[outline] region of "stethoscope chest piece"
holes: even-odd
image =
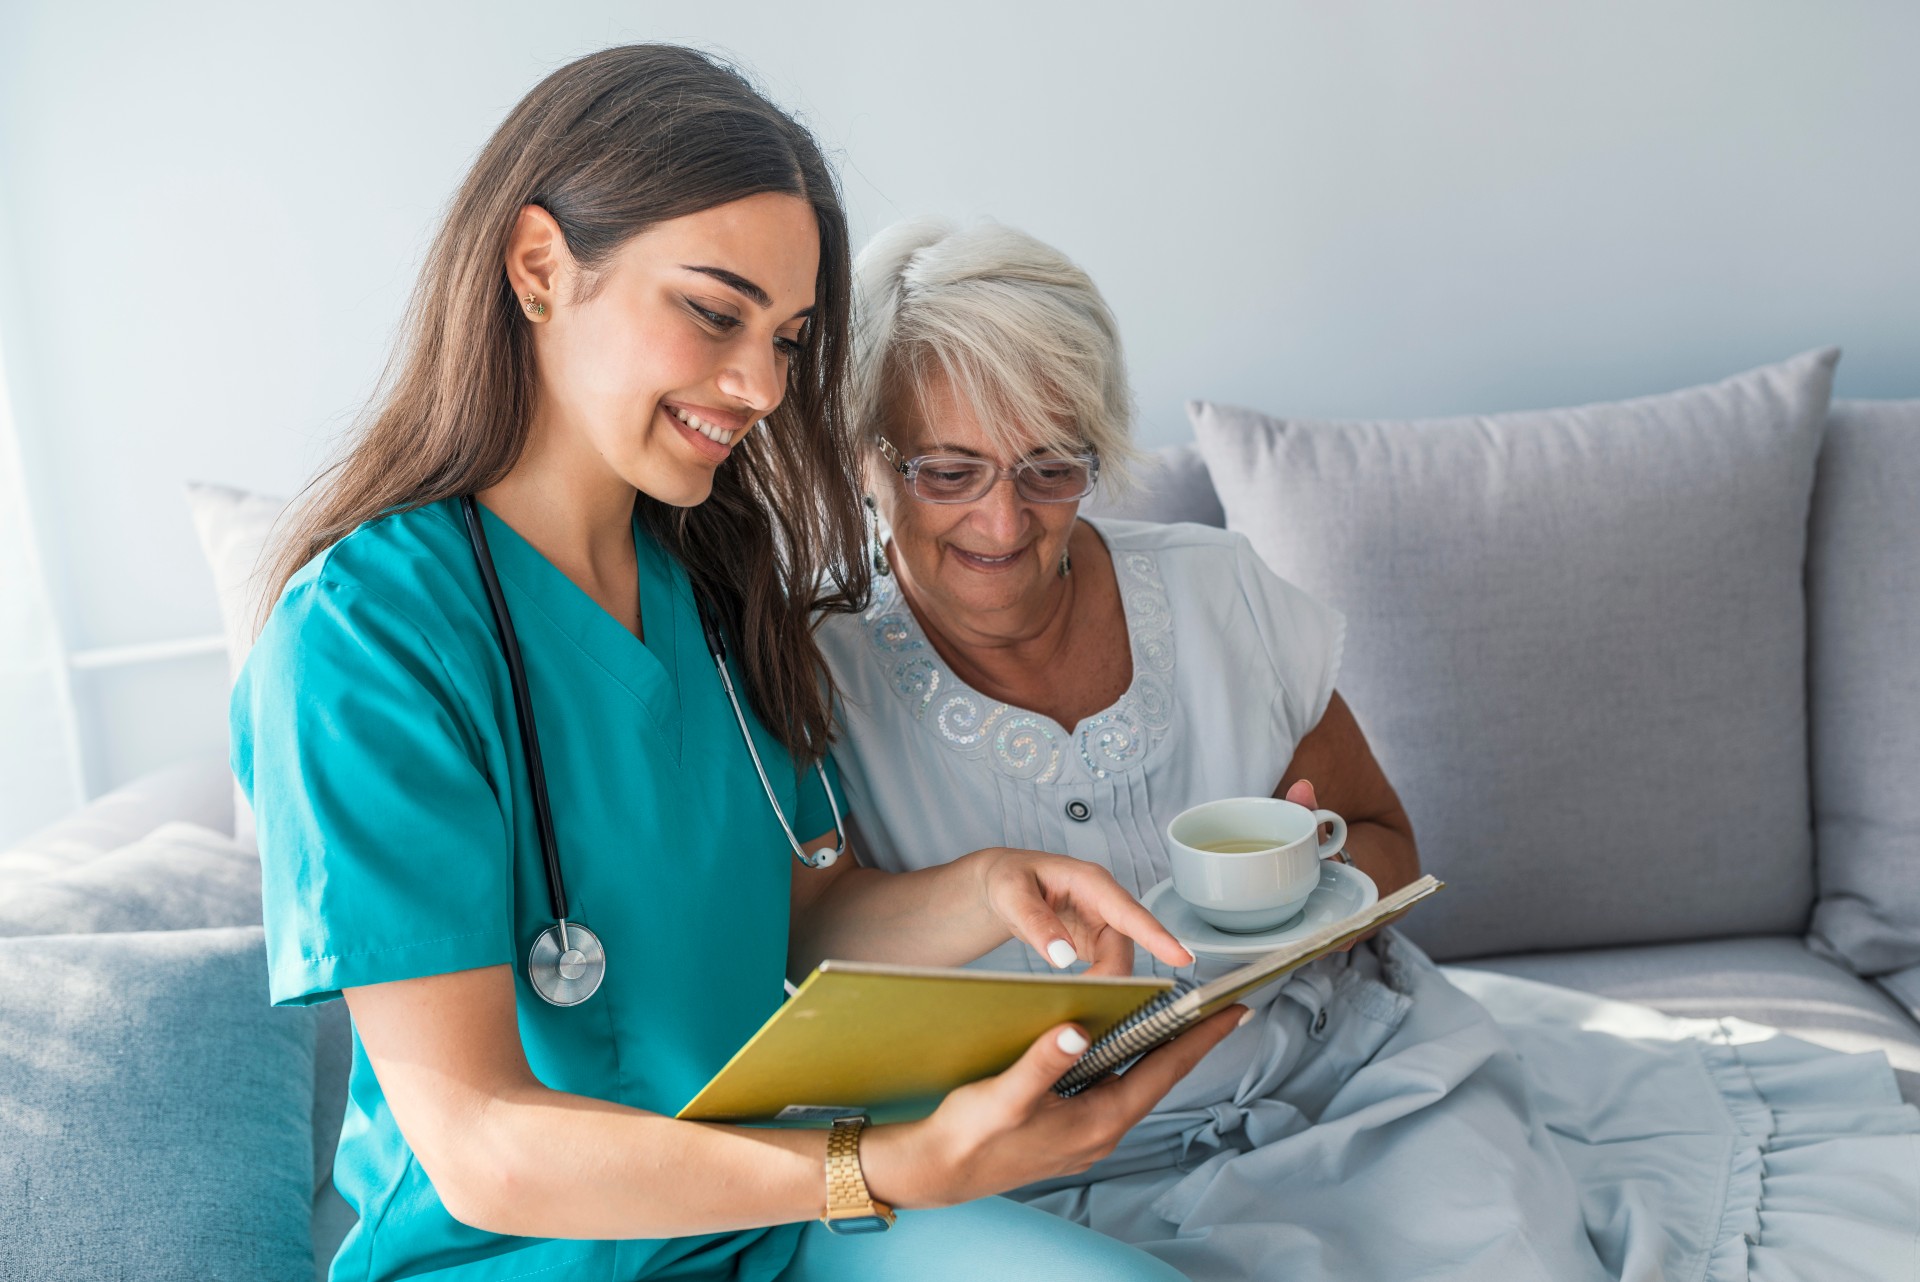
[[[556,1006],[566,1007],[583,1003],[595,993],[603,980],[606,968],[605,952],[599,939],[592,931],[578,923],[563,921],[548,927],[536,939],[528,955],[528,980],[542,999]]]

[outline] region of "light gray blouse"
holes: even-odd
[[[1112,554],[1131,639],[1133,680],[1117,702],[1069,729],[1038,713],[987,698],[955,677],[926,638],[891,577],[878,580],[871,607],[861,616],[833,616],[821,629],[821,642],[841,694],[842,738],[834,751],[862,862],[895,872],[934,866],[976,849],[1003,845],[1062,853],[1102,864],[1137,898],[1171,873],[1164,840],[1167,822],[1192,805],[1220,797],[1271,795],[1302,736],[1320,720],[1332,692],[1344,636],[1344,618],[1267,570],[1243,535],[1199,525],[1164,525],[1103,519],[1091,522]],[[974,963],[988,969],[1051,972],[1046,959],[1016,940]],[[1171,973],[1136,949],[1137,972]]]

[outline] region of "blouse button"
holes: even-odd
[[[1091,816],[1091,807],[1083,800],[1075,799],[1068,802],[1065,807],[1065,812],[1069,819],[1083,823],[1088,821]]]

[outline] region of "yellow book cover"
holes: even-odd
[[[1042,1032],[1059,1023],[1076,1022],[1096,1040],[1146,1003],[1174,987],[1173,981],[1153,978],[1037,975],[832,961],[823,962],[755,1035],[677,1116],[691,1120],[820,1124],[849,1113],[864,1112],[881,1122],[924,1117],[955,1086],[999,1073],[1016,1061]]]
[[[1094,1044],[1054,1088],[1070,1095],[1253,991],[1392,919],[1443,886],[1428,875],[1348,918],[1322,927],[1203,985],[1157,978],[1022,974],[829,960],[823,963],[677,1116],[690,1120],[822,1125],[839,1116],[863,1112],[876,1122],[911,1120],[929,1114],[948,1091],[1007,1069],[1047,1028],[1069,1021],[1083,1026]]]

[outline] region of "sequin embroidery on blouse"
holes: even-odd
[[[1008,778],[1046,784],[1057,780],[1069,752],[1074,752],[1095,780],[1129,769],[1163,739],[1172,722],[1173,694],[1170,678],[1175,661],[1170,601],[1153,555],[1139,551],[1115,555],[1133,660],[1133,682],[1113,706],[1083,721],[1069,737],[1050,718],[1001,702],[990,702],[956,678],[927,641],[892,579],[877,579],[863,623],[870,644],[888,666],[891,687],[910,705],[915,721],[930,723],[940,741],[968,758],[983,758]]]

